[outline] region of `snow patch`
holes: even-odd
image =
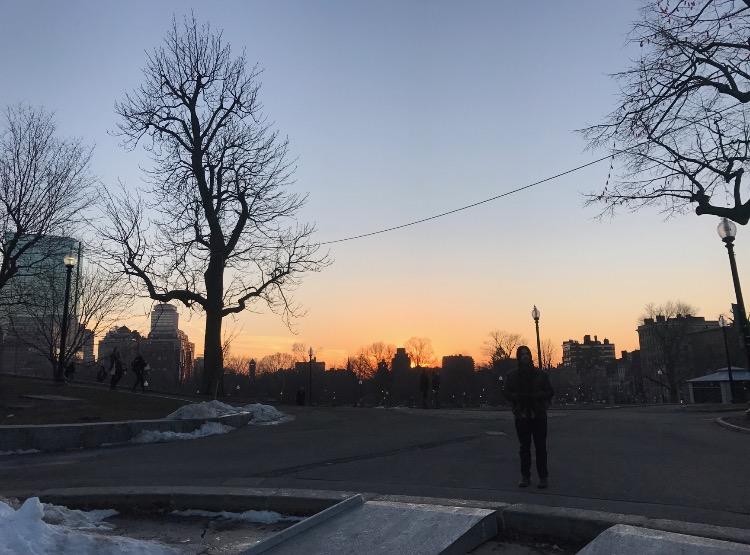
[[[291,419],[286,414],[280,411],[273,406],[257,403],[240,406],[233,406],[217,400],[210,401],[185,405],[181,407],[166,417],[168,419],[178,420],[183,419],[199,419],[216,418],[233,414],[244,413],[251,413],[253,416],[251,423],[256,424],[260,424],[279,423]]]
[[[42,520],[48,508],[35,497],[26,500],[18,510],[0,500],[0,555],[16,555],[21,553],[31,555],[172,555],[178,554],[176,550],[156,542],[139,540],[117,536],[103,536],[59,524],[50,524]],[[68,514],[63,511],[57,514]]]
[[[231,512],[223,511],[217,512],[194,509],[171,511],[173,515],[189,517],[195,516],[213,518],[219,518],[227,520],[240,521],[253,523],[272,524],[280,522],[284,522],[299,521],[305,519],[302,517],[283,515],[274,511],[256,510],[250,510],[242,512]]]
[[[113,529],[113,524],[101,522],[107,518],[118,515],[118,511],[111,509],[84,511],[74,509],[70,509],[64,506],[43,503],[43,520],[49,524],[62,525],[70,528],[79,530],[96,529]]]
[[[141,432],[130,441],[133,443],[151,443],[181,440],[189,440],[214,435],[227,433],[235,428],[216,422],[206,422],[199,428],[191,432],[157,431],[159,430],[145,430]]]

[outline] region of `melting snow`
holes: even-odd
[[[231,512],[223,511],[217,512],[194,509],[187,509],[189,510],[172,511],[172,514],[179,516],[199,516],[211,518],[219,518],[227,520],[241,521],[253,523],[271,524],[281,522],[297,521],[305,519],[300,517],[285,515],[272,511],[264,511],[250,510],[242,512]]]
[[[223,416],[245,412],[254,415],[251,423],[258,424],[265,424],[281,422],[290,419],[287,415],[272,406],[258,403],[236,407],[217,400],[184,405],[166,417],[169,419],[182,419],[215,418]]]
[[[159,430],[144,430],[131,440],[132,443],[151,443],[180,440],[187,440],[214,435],[221,434],[234,430],[234,428],[217,422],[206,422],[199,428],[191,432],[157,431]]]
[[[72,518],[71,514],[84,512],[58,508],[51,509],[50,516],[72,524],[49,524],[42,519],[47,515],[49,505],[44,505],[35,497],[26,500],[18,510],[0,500],[0,555],[15,555],[20,554],[39,555],[173,555],[179,552],[171,548],[156,542],[137,540],[123,537],[98,535],[74,527],[73,521],[80,523],[82,518],[90,523],[101,521],[102,511],[91,511],[98,515],[84,518],[78,515]]]

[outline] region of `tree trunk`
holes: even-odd
[[[205,393],[216,399],[223,371],[222,327],[223,289],[223,262],[220,255],[212,254],[208,267],[205,273],[206,295],[207,302],[205,307],[206,319],[204,342],[204,375],[203,382]]]
[[[204,363],[203,386],[204,394],[210,395],[212,399],[216,399],[218,391],[219,381],[223,363],[221,339],[222,317],[220,310],[211,309],[207,309],[204,342]]]

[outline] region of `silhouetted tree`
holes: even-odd
[[[244,55],[234,56],[220,34],[188,17],[181,26],[175,20],[162,45],[147,56],[143,84],[116,105],[120,132],[129,148],[143,143],[155,162],[149,173],[148,202],[123,190],[121,196],[110,195],[106,203],[107,224],[102,230],[110,252],[123,271],[153,299],[163,302],[176,301],[205,313],[204,360],[204,390],[215,397],[222,370],[222,319],[260,302],[289,319],[299,312],[288,294],[304,272],[318,271],[327,262],[312,239],[314,227],[296,224],[296,214],[306,197],[289,192],[294,168],[287,158],[288,142],[273,131],[260,110],[258,68],[248,68]]]
[[[488,339],[484,342],[483,351],[489,360],[489,365],[494,368],[499,367],[500,362],[511,358],[515,356],[515,352],[517,347],[527,342],[522,335],[498,330],[494,330],[488,334]]]
[[[542,341],[541,344],[542,368],[545,369],[550,369],[555,361],[557,360],[557,345],[553,343],[551,339],[547,338]]]
[[[648,205],[660,205],[666,212],[680,211],[694,204],[696,215],[709,214],[728,218],[745,225],[750,218],[750,195],[743,180],[750,153],[750,129],[745,107],[750,98],[750,0],[657,0],[645,5],[642,19],[634,24],[631,41],[640,47],[641,53],[630,68],[615,75],[621,86],[618,107],[603,123],[583,130],[592,147],[608,146],[624,164],[621,175],[607,184],[600,192],[589,196],[589,202],[602,203],[608,213],[623,205],[633,209]]]
[[[82,219],[82,211],[89,205],[92,180],[89,170],[91,150],[85,147],[79,139],[59,139],[52,115],[43,109],[19,105],[7,108],[0,134],[0,291],[4,292],[0,299],[5,304],[23,301],[3,289],[14,276],[29,276],[36,273],[43,274],[49,257],[60,255],[57,247],[44,248],[43,236],[71,233]],[[33,250],[33,256],[23,256]]]
[[[429,338],[419,337],[411,337],[406,341],[404,346],[409,357],[414,367],[427,367],[436,364],[436,359],[431,341]]]

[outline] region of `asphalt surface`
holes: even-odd
[[[309,488],[528,503],[611,511],[705,523],[750,528],[750,434],[741,434],[719,427],[714,421],[718,414],[686,412],[675,406],[657,407],[550,411],[549,428],[551,487],[547,490],[519,490],[517,452],[512,416],[507,412],[400,409],[308,408],[285,409],[296,416],[294,421],[274,426],[250,426],[225,435],[178,442],[105,448],[75,452],[0,457],[0,494],[29,493],[52,487],[151,485],[193,485]]]

